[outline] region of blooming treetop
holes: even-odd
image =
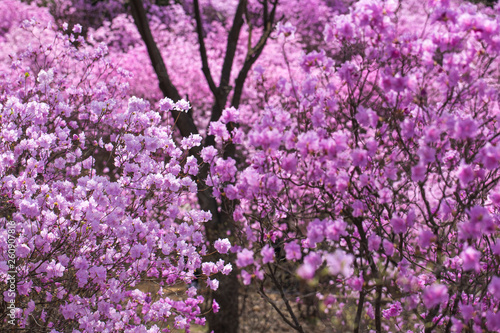
[[[28,17],[11,17],[0,31],[1,46],[13,45],[11,57],[2,52],[0,151],[2,253],[7,253],[8,224],[15,226],[19,276],[17,320],[24,328],[37,324],[56,330],[61,327],[83,331],[159,331],[171,317],[176,328],[187,328],[190,322],[204,323],[199,311],[203,298],[190,288],[182,301],[168,298],[168,287],[179,281],[190,282],[199,268],[211,289],[219,288],[214,273],[227,274],[236,266],[244,285],[257,284],[266,300],[270,280],[288,306],[290,301],[278,273],[285,266],[314,290],[313,297],[324,305],[322,318],[331,325],[378,332],[482,331],[500,331],[499,223],[498,60],[500,49],[499,7],[492,9],[455,1],[405,2],[362,0],[347,9],[338,2],[308,1],[298,17],[294,6],[280,7],[288,21],[280,22],[255,67],[238,106],[225,108],[220,118],[208,123],[212,100],[195,55],[198,47],[189,5],[147,7],[157,39],[174,74],[173,81],[188,98],[178,102],[161,96],[151,68],[145,68],[147,53],[129,15],[116,11],[109,22],[63,26],[64,34],[42,22],[51,16],[46,10],[12,1],[7,3],[41,15],[39,22]],[[205,183],[234,220],[233,232],[209,245],[228,261],[201,262],[207,252],[203,224],[211,218],[210,213],[195,209],[194,197],[200,165],[189,149],[203,146],[199,158],[210,168]],[[220,45],[228,37],[223,25],[235,14],[232,7],[213,0],[203,16],[211,70],[221,67]],[[192,108],[201,135],[214,135],[216,145],[206,145],[198,134],[177,139],[168,110],[186,111]],[[252,30],[264,29],[252,11],[262,7],[249,0],[248,29],[239,37],[256,43]],[[299,332],[305,331],[291,305],[280,313]],[[139,283],[150,280],[162,285],[157,293],[140,292]],[[236,64],[244,63],[246,44],[239,43]],[[227,157],[225,148],[235,144],[240,154]],[[8,270],[6,258],[1,258],[2,279]],[[213,303],[211,309],[217,313],[220,305]],[[169,54],[172,43],[180,47]]]

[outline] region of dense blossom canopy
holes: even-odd
[[[204,301],[211,312],[223,311],[218,302],[189,284],[199,276],[209,291],[224,288],[219,278],[236,273],[244,286],[257,286],[261,297],[272,303],[284,321],[300,333],[306,331],[291,302],[316,304],[319,318],[335,331],[412,332],[500,332],[500,62],[500,5],[492,8],[460,1],[434,0],[427,1],[363,0],[351,4],[339,1],[307,0],[298,8],[294,0],[283,0],[276,6],[278,21],[249,73],[239,100],[226,98],[220,117],[213,117],[214,107],[221,99],[213,94],[208,73],[221,73],[231,22],[243,2],[246,9],[228,87],[230,97],[251,55],[250,51],[266,33],[266,24],[259,15],[266,8],[258,1],[181,1],[175,4],[144,3],[153,34],[174,84],[184,99],[172,100],[162,94],[148,50],[132,16],[120,1],[96,2],[57,0],[47,7],[9,0],[0,3],[0,219],[0,276],[4,302],[16,300],[15,324],[28,329],[58,332],[156,332],[205,323]],[[196,197],[203,190],[216,198],[220,213],[230,216],[231,226],[213,242],[207,225],[214,217]],[[16,296],[8,292],[10,238],[15,239]],[[182,136],[176,129],[186,112],[200,132]],[[282,272],[301,284],[298,298],[289,297]],[[268,295],[275,288],[286,306],[280,309]],[[200,58],[200,39],[206,44],[207,69]],[[6,312],[0,327],[10,328]],[[158,285],[153,291],[144,291],[147,283]],[[192,8],[202,8],[201,17]],[[91,15],[99,10],[107,15]]]

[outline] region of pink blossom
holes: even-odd
[[[425,306],[430,309],[440,304],[447,302],[449,297],[448,294],[448,288],[442,284],[437,283],[424,289],[422,300]]]
[[[82,31],[82,26],[79,24],[75,24],[73,27],[73,32],[78,34],[79,33],[83,32]]]
[[[286,259],[289,260],[300,260],[302,256],[300,245],[295,241],[284,244],[284,248],[286,253]]]
[[[394,232],[398,234],[400,234],[406,232],[407,228],[407,227],[406,223],[404,219],[400,217],[393,217],[391,220],[391,224]]]
[[[275,252],[274,249],[267,244],[261,249],[262,261],[262,263],[265,264],[269,263],[274,261],[274,256]]]
[[[436,237],[433,235],[435,234],[430,231],[426,229],[419,231],[419,245],[423,248],[427,248],[429,247],[431,243],[433,238]]]
[[[222,274],[227,275],[232,271],[232,265],[229,263],[225,265],[221,271]]]
[[[297,274],[300,278],[304,279],[309,280],[313,278],[316,271],[316,269],[310,264],[306,264],[308,263],[301,265],[297,270]]]
[[[159,107],[161,111],[169,111],[174,109],[175,105],[175,104],[171,99],[166,97],[159,101]]]
[[[213,299],[212,302],[212,309],[214,313],[220,312],[219,311],[220,307],[218,303],[217,303],[215,299]]]
[[[241,273],[240,273],[243,280],[243,284],[245,285],[249,285],[251,283],[252,275],[250,274],[245,270],[241,270]]]
[[[382,311],[382,316],[387,319],[391,318],[392,317],[396,317],[400,315],[402,311],[402,307],[400,302],[397,301],[389,305],[391,306],[387,309]]]
[[[211,279],[207,278],[206,282],[208,287],[212,290],[216,291],[219,287],[219,281],[215,279]]]
[[[362,216],[363,212],[365,208],[365,207],[362,201],[356,199],[352,205],[353,211],[353,216],[356,217]]]
[[[365,167],[366,166],[368,162],[367,153],[365,150],[361,149],[354,149],[351,154],[353,166]]]
[[[378,251],[381,243],[382,242],[381,238],[377,235],[370,235],[368,238],[368,249],[371,251]]]
[[[319,149],[319,138],[316,132],[312,131],[308,131],[310,132],[300,134],[298,137],[297,148],[301,153],[304,156],[311,154],[315,152]]]
[[[461,252],[460,257],[461,258],[463,262],[463,266],[464,270],[473,270],[477,272],[479,272],[481,267],[480,263],[481,253],[473,248],[471,247],[467,247],[466,249]]]
[[[224,238],[226,239],[217,239],[219,240],[215,241],[214,246],[217,251],[222,254],[227,254],[230,248],[231,248],[231,244],[229,240],[230,239]]]
[[[313,222],[309,223],[308,227],[307,236],[308,239],[311,247],[315,247],[317,242],[318,243],[324,240],[324,229],[325,227],[324,222],[316,218]]]
[[[394,244],[388,240],[386,239],[384,239],[382,243],[385,253],[388,256],[392,256],[392,255],[394,252]]]
[[[351,276],[354,272],[352,265],[354,258],[351,254],[347,254],[344,250],[337,249],[333,254],[330,253],[325,255],[325,259],[330,273],[333,275],[341,274],[346,278]]]
[[[500,277],[496,276],[493,276],[489,285],[488,286],[488,292],[494,296],[495,298],[500,300]]]
[[[470,165],[467,165],[463,164],[459,167],[458,172],[458,177],[460,182],[463,187],[467,186],[468,183],[474,180],[474,172]]]
[[[491,331],[496,331],[500,330],[500,312],[496,312],[496,313],[492,311],[488,311],[486,314],[486,327]]]
[[[463,139],[472,138],[476,135],[476,131],[478,130],[477,124],[474,119],[469,118],[465,118],[458,121],[457,124],[456,131],[455,131],[457,139]]]
[[[425,180],[426,176],[426,166],[422,164],[419,164],[411,168],[412,178],[412,180],[416,182],[423,181]]]
[[[229,108],[227,108],[223,110],[220,120],[223,124],[226,124],[232,122],[237,123],[239,120],[240,113],[239,110],[233,107]]]
[[[254,263],[254,255],[253,251],[247,249],[243,249],[240,253],[239,251],[237,255],[236,265],[240,268],[245,267]]]
[[[296,29],[292,24],[291,22],[287,22],[284,24],[280,22],[279,21],[276,27],[276,33],[278,36],[282,34],[286,37],[290,37],[292,40],[294,37],[294,36]]]

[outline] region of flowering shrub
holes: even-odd
[[[345,325],[354,331],[399,332],[482,330],[499,331],[498,257],[500,253],[498,209],[500,160],[498,133],[499,108],[498,101],[499,8],[480,10],[472,5],[433,0],[426,5],[365,0],[353,5],[349,14],[336,16],[324,30],[325,41],[334,51],[330,57],[323,51],[313,51],[298,59],[285,58],[292,70],[276,84],[266,85],[267,77],[273,78],[273,73],[259,67],[260,90],[269,98],[256,123],[246,123],[240,113],[240,128],[226,130],[227,120],[237,118],[238,110],[227,109],[220,120],[209,126],[220,143],[238,143],[246,154],[246,167],[238,170],[233,159],[206,153],[204,161],[211,164],[210,183],[215,187],[214,196],[234,201],[233,217],[239,226],[239,239],[249,240],[237,252],[237,263],[244,284],[257,283],[265,298],[269,280],[279,289],[286,304],[290,298],[277,274],[283,267],[283,260],[296,263],[296,274],[317,291],[316,297],[323,303],[326,322]],[[289,307],[280,312],[297,331],[303,331],[298,315]],[[284,45],[294,36],[283,27],[281,31]],[[272,248],[282,247],[285,253],[282,259],[275,257]],[[428,16],[420,23],[408,18],[426,12]],[[357,45],[346,55],[340,56],[348,45]]]
[[[149,102],[135,97],[127,98],[127,84],[123,83],[129,74],[109,63],[106,45],[88,46],[81,37],[78,50],[71,42],[76,37],[55,32],[35,20],[22,23],[33,43],[23,52],[14,56],[11,75],[1,81],[0,108],[1,157],[0,170],[1,216],[0,277],[6,282],[10,271],[17,270],[17,294],[11,295],[6,284],[1,285],[4,302],[16,301],[17,308],[13,318],[20,327],[43,331],[86,331],[158,332],[169,324],[176,328],[188,328],[190,322],[202,323],[199,305],[204,299],[190,288],[186,299],[174,300],[169,297],[168,288],[178,282],[189,283],[194,277],[194,271],[202,267],[201,256],[206,253],[201,225],[212,217],[210,213],[194,209],[180,209],[198,189],[191,175],[197,174],[197,165],[184,164],[189,149],[201,143],[196,136],[184,139],[179,146],[172,137],[172,128],[161,119],[172,108],[185,109],[188,103],[184,101],[172,103],[167,99],[161,101],[159,110],[152,110]],[[211,265],[210,273],[229,273],[231,266],[220,261]],[[141,283],[158,284],[155,294],[147,293],[138,288]],[[36,45],[41,35],[53,35],[51,44]],[[9,319],[4,311],[1,326],[9,330]],[[210,286],[217,290],[218,283],[214,278]],[[6,254],[15,249],[15,260]]]
[[[154,332],[206,323],[200,307],[204,299],[193,286],[180,298],[170,297],[169,287],[201,277],[213,294],[208,295],[210,318],[218,318],[232,303],[221,297],[231,281],[237,272],[243,285],[257,285],[260,294],[297,332],[304,332],[302,319],[291,302],[314,308],[314,314],[334,331],[407,332],[500,331],[499,214],[500,202],[499,97],[500,7],[486,8],[458,1],[432,0],[427,2],[362,0],[352,5],[338,1],[309,0],[299,8],[290,0],[277,7],[273,1],[188,1],[163,6],[146,2],[147,18],[138,16],[140,1],[131,1],[134,15],[125,13],[120,1],[98,3],[113,12],[104,22],[94,17],[85,21],[84,11],[95,12],[85,1],[54,1],[49,10],[9,0],[6,4],[25,14],[7,15],[0,28],[0,136],[0,238],[0,279],[4,303],[16,303],[16,311],[2,313],[2,329],[12,328],[10,321],[31,331],[96,331]],[[157,60],[149,67],[155,44],[166,65]],[[283,308],[269,295],[272,288],[279,292]],[[182,131],[187,116],[196,130]],[[215,198],[218,202],[207,211],[199,209]],[[18,271],[13,295],[11,270]],[[220,84],[215,84],[211,74],[221,72]],[[173,91],[187,100],[164,97]],[[156,285],[153,292],[144,292],[144,284]],[[289,291],[294,282],[299,286],[298,295]],[[52,15],[58,26],[44,24]],[[154,35],[146,44],[148,28]],[[70,25],[60,22],[68,15]],[[73,12],[71,4],[83,10]]]

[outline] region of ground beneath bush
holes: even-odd
[[[254,288],[242,288],[240,298],[240,333],[279,333],[287,333],[298,332],[287,324],[269,302],[267,302]],[[331,327],[327,327],[323,321],[315,317],[306,318],[301,317],[300,322],[305,332],[310,333],[330,333],[343,332],[343,330],[336,330]],[[278,292],[269,291],[268,296],[283,313],[286,314],[286,307]],[[190,332],[195,333],[208,333],[208,327],[192,325]],[[299,316],[300,312],[299,307],[293,295],[289,295],[290,303],[295,313]],[[177,333],[185,332],[185,330],[172,330]],[[182,288],[179,288],[179,297],[182,293]],[[301,306],[301,310],[305,311],[305,307]],[[287,319],[291,320],[289,316]]]
[[[263,298],[255,286],[246,287],[242,286],[240,292],[240,333],[291,333],[297,331],[290,327],[270,303]],[[298,304],[296,294],[290,293],[287,296],[289,303],[300,322],[305,333],[339,333],[348,331],[352,331],[352,327],[348,327],[340,324],[343,319],[348,322],[353,321],[346,318],[337,318],[331,314],[323,315],[323,319],[318,318],[318,315],[307,315],[307,307],[303,304]],[[266,291],[267,296],[282,312],[291,323],[292,321],[286,310],[286,306],[278,291],[270,289]],[[164,290],[164,295],[173,299],[185,299],[188,285],[180,284]],[[152,294],[153,302],[160,286],[156,283],[146,282],[137,286],[141,290]],[[193,333],[208,333],[208,327],[193,325],[189,331]],[[162,328],[173,328],[173,315],[172,322],[165,324],[159,326]],[[212,310],[207,303],[204,310],[202,307],[202,314]],[[185,332],[185,330],[174,329],[172,332],[177,333]],[[201,295],[209,291],[206,290],[200,290]],[[352,308],[353,311],[346,311],[354,313],[356,308]],[[347,303],[346,307],[351,307]],[[224,332],[214,332],[217,333],[226,333]]]

